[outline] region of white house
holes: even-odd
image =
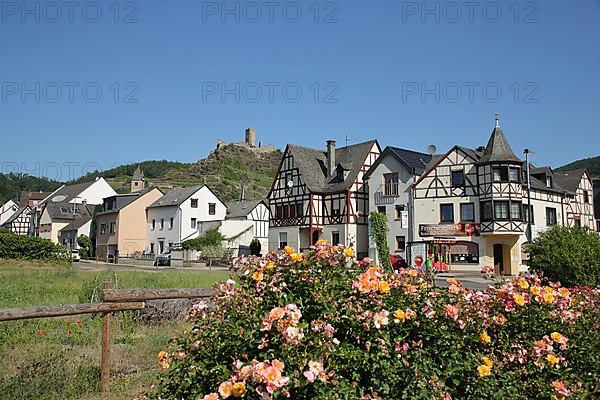
[[[168,248],[199,236],[212,223],[224,220],[226,216],[227,207],[207,185],[189,187],[175,188],[151,204],[147,209],[148,245],[146,249],[147,253],[156,254],[161,253]]]
[[[60,241],[61,231],[69,226],[76,226],[76,229],[87,236],[90,236],[90,223],[93,212],[87,204],[75,204],[67,202],[54,202],[50,201],[44,207],[39,220],[39,237],[50,240],[55,243],[63,243]],[[87,231],[83,230],[87,227]]]
[[[16,202],[11,199],[6,202],[0,209],[0,226],[4,224],[19,208],[19,206]]]
[[[269,209],[264,201],[260,200],[252,201],[237,201],[226,203],[227,209],[226,219],[221,224],[219,230],[223,236],[229,239],[227,246],[236,250],[234,255],[245,255],[249,254],[249,247],[250,243],[254,238],[258,239],[261,245],[261,252],[266,253],[268,249],[269,219]]]

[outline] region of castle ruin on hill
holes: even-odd
[[[217,150],[226,145],[231,144],[243,147],[257,153],[272,153],[276,151],[274,145],[270,144],[264,147],[260,141],[259,141],[257,146],[256,128],[247,128],[245,131],[245,139],[243,142],[229,143],[225,142],[221,139],[217,139],[216,146]]]

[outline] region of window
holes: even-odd
[[[523,204],[524,218],[525,222],[529,223],[534,224],[534,218],[533,205],[529,207],[527,204]]]
[[[152,219],[151,228],[151,230],[155,230],[156,226],[156,222],[155,219]]]
[[[192,198],[191,201],[191,207],[194,208],[198,208],[198,199],[194,198]]]
[[[465,181],[464,170],[457,170],[451,172],[451,181],[452,187],[462,187],[465,185]]]
[[[282,208],[283,213],[282,216],[284,218],[288,218],[290,217],[289,213],[290,215],[289,205],[287,204],[285,205],[283,205]]]
[[[481,203],[481,220],[484,221],[491,221],[493,217],[493,213],[492,202],[490,201],[486,201]]]
[[[337,231],[333,232],[332,231],[332,236],[331,243],[332,245],[336,245],[340,244],[340,233]]]
[[[520,173],[520,169],[518,168],[511,167],[509,170],[509,176],[510,182],[520,182],[520,178],[521,174]]]
[[[507,167],[493,167],[493,181],[496,182],[507,182],[508,180],[508,171]]]
[[[171,230],[173,227],[173,223],[174,219],[172,218],[170,218],[169,226],[169,230]]]
[[[107,224],[101,224],[100,227],[100,233],[102,234],[106,234],[107,228]]]
[[[553,184],[552,186],[553,181],[552,183],[552,177],[550,176],[546,176],[546,187],[548,188],[552,188]]]
[[[521,211],[522,203],[518,202],[511,202],[510,207],[512,208],[510,209],[511,215],[511,220],[519,221],[522,220],[522,213]]]
[[[196,229],[197,225],[197,219],[195,218],[191,218],[191,223],[190,225],[192,229]]]
[[[116,230],[116,222],[111,222],[110,225],[110,234],[114,234]]]
[[[209,203],[209,215],[215,215],[216,213],[216,203]]]
[[[279,232],[279,248],[282,249],[288,245],[287,232]]]
[[[404,252],[406,248],[406,240],[405,236],[397,236],[395,237],[396,245],[396,250],[399,251]]]
[[[302,202],[298,202],[295,204],[296,210],[296,216],[299,217],[303,217],[303,204]]]
[[[441,222],[444,223],[453,223],[454,221],[454,215],[453,204],[441,204],[440,207],[440,214]]]
[[[283,218],[283,206],[281,205],[276,205],[275,210],[275,214],[277,219],[279,219]]]
[[[580,228],[581,228],[581,221],[580,217],[575,217],[574,222],[575,227]]]
[[[547,226],[556,225],[557,223],[557,217],[556,208],[546,207],[546,222]]]
[[[396,173],[389,173],[383,175],[384,179],[384,195],[387,196],[394,196],[398,194],[398,174]]]
[[[461,221],[475,221],[474,207],[474,203],[461,203],[460,205],[460,209]]]
[[[154,243],[150,243],[150,253],[153,254],[154,254],[154,248],[155,244]]]
[[[497,220],[508,220],[509,218],[509,202],[507,201],[495,201],[494,204],[494,219]]]
[[[377,212],[380,213],[386,214],[386,206],[378,206],[377,208]]]
[[[584,203],[589,203],[589,194],[587,190],[583,192],[583,199]]]
[[[396,220],[400,220],[402,217],[402,213],[405,209],[405,206],[403,205],[396,205],[395,208],[395,218]]]
[[[164,229],[164,219],[162,218],[161,217],[159,229],[162,230]]]
[[[338,216],[340,215],[341,203],[340,205],[341,201],[340,199],[332,199],[331,202],[331,210],[332,216]]]

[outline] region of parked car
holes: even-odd
[[[154,266],[170,266],[171,264],[171,253],[170,249],[156,256],[155,260],[154,261]]]
[[[72,249],[71,252],[71,260],[74,262],[79,262],[81,259],[79,252],[80,251],[76,249]]]
[[[390,254],[390,261],[393,269],[406,268],[410,266],[408,264],[403,257],[397,254]]]

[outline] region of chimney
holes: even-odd
[[[336,165],[335,152],[335,148],[336,142],[333,140],[328,140],[327,143],[327,175],[330,176],[332,175]]]
[[[256,129],[254,128],[247,128],[245,131],[245,141],[248,146],[252,147],[256,147]]]

